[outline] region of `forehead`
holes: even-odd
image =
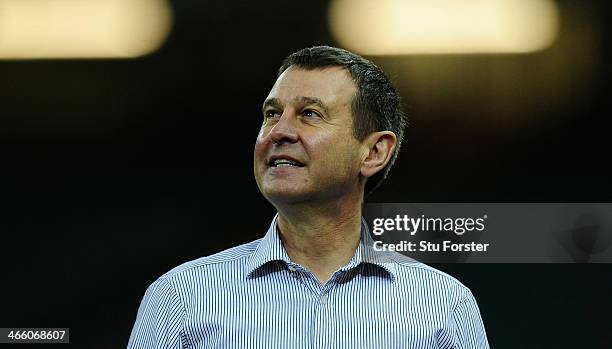
[[[352,102],[352,97],[356,91],[356,86],[348,71],[339,67],[330,67],[308,70],[291,66],[280,75],[269,94],[268,98],[277,98],[284,102],[288,102],[298,100],[302,97],[312,97],[320,99],[329,106],[333,106],[337,104],[346,104]]]

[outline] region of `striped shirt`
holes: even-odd
[[[476,302],[469,289],[449,275],[397,253],[374,251],[366,223],[362,222],[362,237],[354,256],[348,264],[335,272],[323,286],[313,273],[290,260],[278,237],[276,216],[264,238],[180,265],[163,275],[148,288],[141,303],[128,345],[128,349],[155,348],[418,348],[489,348],[484,328]]]

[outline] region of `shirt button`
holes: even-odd
[[[290,265],[288,267],[289,271],[294,272],[296,271],[296,268],[294,266]]]
[[[320,296],[320,300],[321,304],[325,304],[323,305],[327,304],[327,296],[328,295],[324,294]]]

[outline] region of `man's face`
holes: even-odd
[[[363,150],[363,144],[353,137],[351,104],[357,88],[347,71],[338,67],[310,70],[306,70],[291,66],[277,80],[264,103],[263,110],[264,120],[255,145],[254,154],[254,172],[259,189],[266,198],[273,203],[288,203],[328,201],[358,189],[358,182]]]

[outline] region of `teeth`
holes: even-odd
[[[286,159],[277,159],[272,163],[277,167],[282,167],[295,166],[299,166],[296,162]]]

